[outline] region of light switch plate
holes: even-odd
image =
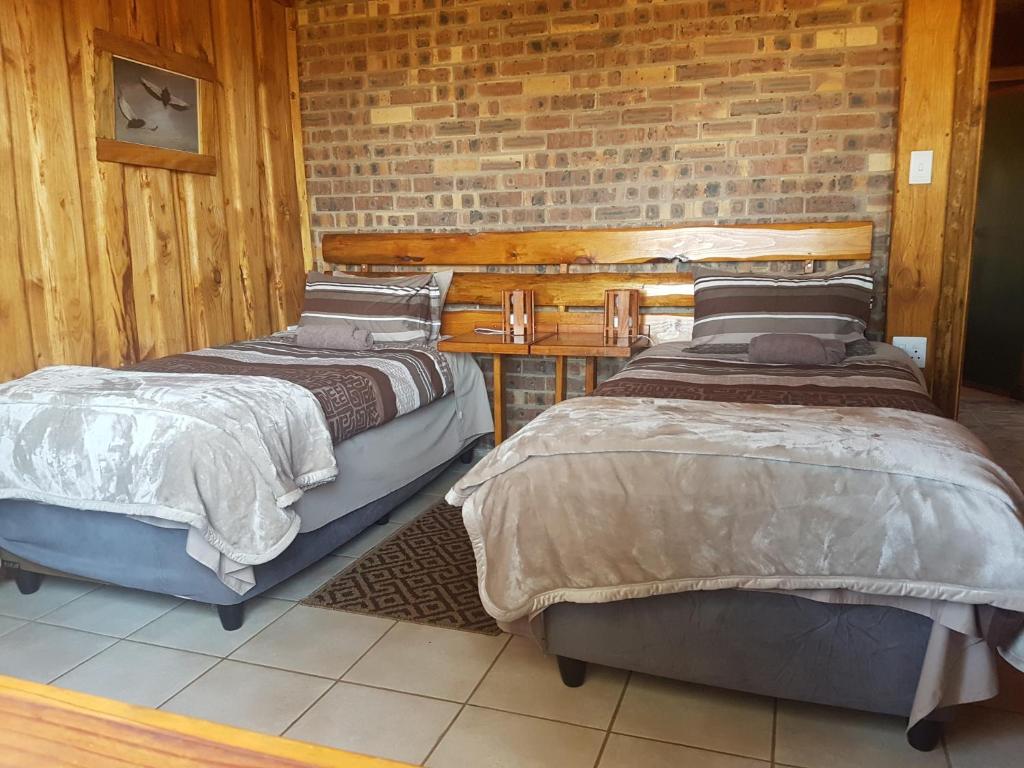
[[[927,354],[927,337],[913,337],[897,336],[892,338],[892,344],[905,352],[912,358],[919,368],[924,368],[926,364]]]
[[[934,151],[928,150],[911,151],[909,181],[910,185],[925,185],[932,184]]]

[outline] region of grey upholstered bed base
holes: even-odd
[[[546,651],[558,656],[563,680],[569,686],[582,684],[586,661],[695,683],[776,697],[907,717],[915,695],[932,626],[931,619],[895,608],[828,604],[788,595],[730,590],[667,595],[599,604],[559,603],[547,609],[533,627]],[[935,720],[924,720],[912,729],[907,738],[917,749],[933,748],[942,730]]]
[[[0,554],[6,564],[20,568],[19,587],[38,580],[24,578],[25,572],[51,572],[210,603],[221,607],[222,622],[241,625],[242,612],[225,610],[261,594],[324,557],[385,516],[441,474],[456,457],[452,458],[398,489],[309,533],[301,533],[279,557],[255,567],[256,585],[244,595],[238,595],[220,582],[215,573],[187,555],[185,545],[187,530],[156,527],[120,515],[72,509],[26,501],[8,500],[0,502]]]

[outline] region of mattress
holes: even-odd
[[[334,449],[340,474],[335,482],[307,492],[294,507],[301,519],[300,533],[312,531],[397,489],[436,466],[441,461],[454,455],[469,441],[493,431],[493,423],[482,372],[469,354],[443,353],[450,363],[454,381],[453,394],[338,444]]]

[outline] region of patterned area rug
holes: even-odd
[[[374,548],[301,603],[305,605],[377,616],[490,635],[500,635],[500,629],[483,608],[478,594],[475,557],[458,508],[441,502]]]

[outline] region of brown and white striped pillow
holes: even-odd
[[[439,323],[434,317],[431,306],[440,302],[440,291],[430,274],[419,274],[395,278],[377,278],[348,275],[326,275],[311,271],[307,278],[303,310],[300,319],[300,325],[344,323],[372,332],[374,344],[401,343],[425,343],[439,336]]]
[[[718,343],[748,343],[755,336],[772,333],[810,334],[820,338],[853,341],[864,338],[872,304],[873,280],[868,268],[856,267],[829,273],[792,274],[755,273],[718,273],[697,275],[694,282],[695,305],[693,339]]]

